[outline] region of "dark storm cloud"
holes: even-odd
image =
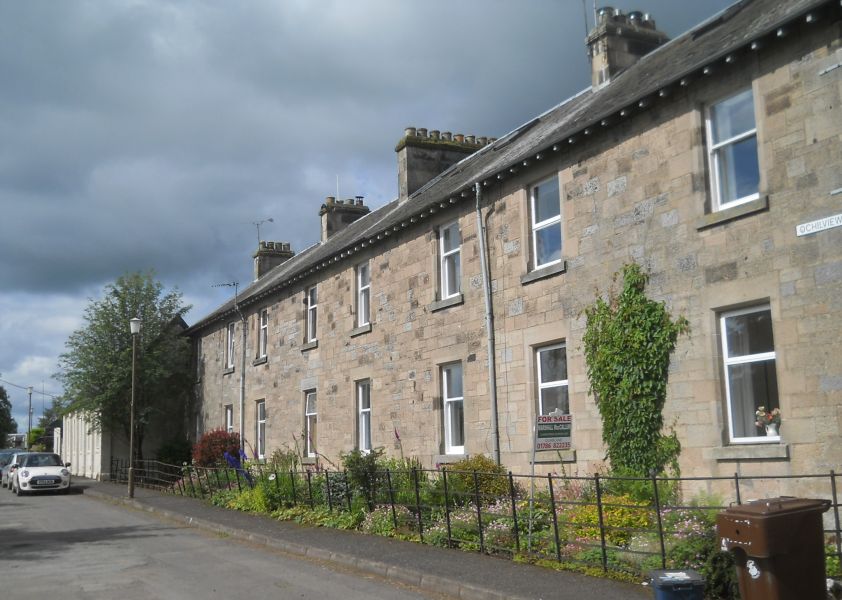
[[[63,2],[6,2],[0,9],[0,155],[0,328],[6,341],[0,348],[0,374],[28,379],[26,386],[50,375],[67,335],[76,327],[87,297],[124,272],[153,269],[168,286],[178,285],[197,306],[188,321],[207,313],[227,292],[210,286],[235,279],[245,285],[251,278],[250,255],[257,243],[254,221],[275,217],[261,228],[262,238],[289,241],[299,251],[318,240],[318,206],[340,186],[341,196],[364,195],[369,206],[380,206],[397,194],[394,146],[407,125],[498,137],[589,85],[582,3],[578,0],[454,0],[254,1],[109,2],[70,0]],[[727,1],[615,0],[613,6],[652,12],[663,30],[674,36],[724,7]],[[50,327],[31,321],[46,313],[51,313]]]

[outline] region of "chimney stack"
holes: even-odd
[[[615,75],[629,67],[646,54],[669,40],[668,36],[656,29],[655,21],[647,14],[635,10],[626,15],[621,10],[610,7],[598,8],[596,26],[589,34],[586,41],[592,68],[592,87],[596,89],[608,83]]]
[[[296,254],[292,251],[290,243],[282,242],[260,241],[258,249],[253,255],[254,261],[254,280],[257,281],[270,270],[292,258]]]
[[[429,130],[424,128],[406,127],[403,138],[398,142],[395,150],[398,155],[399,201],[403,202],[413,193],[457,162],[472,154],[487,144],[493,142],[495,138],[468,136],[459,133],[453,134],[449,131]]]
[[[328,196],[320,209],[319,214],[321,218],[321,242],[323,243],[330,237],[361,217],[369,213],[370,209],[364,205],[363,196],[357,196],[346,201],[338,200],[333,196]]]

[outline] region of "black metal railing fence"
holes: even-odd
[[[360,482],[346,471],[312,470],[283,470],[272,464],[253,463],[241,468],[180,466],[151,461],[135,462],[135,484],[179,495],[208,499],[219,493],[239,494],[260,487],[270,509],[301,507],[337,512],[357,512],[364,515],[363,529],[394,534],[426,543],[508,556],[525,555],[532,558],[641,573],[652,568],[667,568],[674,548],[692,537],[712,535],[712,515],[733,504],[743,503],[749,494],[776,489],[784,482],[791,495],[827,498],[832,503],[824,521],[829,556],[842,557],[842,535],[836,473],[758,477],[735,475],[726,477],[629,477],[545,475],[539,476],[412,468],[376,471]],[[706,501],[685,504],[680,501],[682,489],[712,490]],[[111,461],[112,480],[127,482],[128,464],[116,459]],[[646,501],[630,501],[629,488],[648,497]]]

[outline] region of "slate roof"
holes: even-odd
[[[778,28],[803,18],[809,12],[834,3],[827,0],[741,0],[645,56],[628,69],[614,76],[608,84],[595,90],[590,87],[502,137],[461,161],[428,183],[403,202],[395,200],[361,218],[332,236],[324,243],[314,245],[272,270],[243,290],[237,299],[243,308],[291,285],[300,286],[305,278],[317,271],[341,260],[362,247],[374,244],[397,231],[408,227],[434,210],[473,196],[475,182],[495,184],[498,175],[507,176],[511,167],[521,167],[524,161],[532,161],[540,153],[550,153],[568,145],[571,137],[579,143],[585,130],[601,128],[604,119],[609,124],[621,119],[620,111],[637,112],[640,102],[656,102],[660,91],[679,84],[682,79],[700,76],[704,67],[727,68],[725,57],[749,48],[752,42],[764,38],[772,40]],[[236,314],[233,298],[188,329],[187,333],[194,333],[219,320]]]

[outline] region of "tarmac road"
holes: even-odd
[[[18,497],[0,488],[0,597],[7,600],[60,598],[65,599],[103,599],[136,600],[204,598],[226,598],[339,599],[348,600],[444,598],[368,574],[311,559],[296,558],[279,551],[172,523],[139,511],[92,500],[79,493],[64,496],[49,494]]]

